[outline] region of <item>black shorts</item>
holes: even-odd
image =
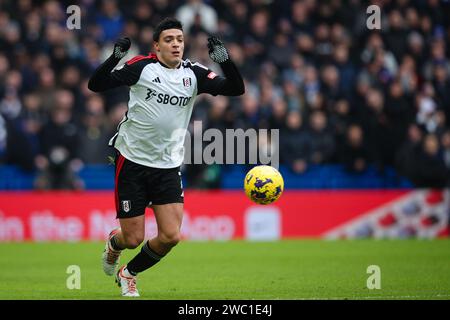
[[[115,199],[117,218],[126,218],[138,216],[145,214],[146,207],[150,205],[159,205],[173,203],[184,203],[184,196],[180,168],[162,169],[144,166],[133,162],[125,158],[117,152],[115,163]]]

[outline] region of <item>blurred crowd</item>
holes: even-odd
[[[277,147],[268,139],[259,139],[261,147],[280,153],[280,161],[300,176],[313,164],[341,163],[351,172],[363,172],[372,164],[382,173],[386,166],[392,166],[417,186],[442,187],[448,185],[450,165],[450,7],[449,1],[429,0],[368,1],[264,0],[173,1],[165,0],[144,1],[82,0],[77,3],[81,10],[80,29],[69,29],[67,25],[69,1],[0,0],[0,163],[15,164],[26,170],[39,172],[35,188],[83,188],[82,184],[76,177],[76,172],[86,164],[107,163],[112,152],[107,143],[127,109],[128,90],[125,86],[98,95],[87,89],[87,82],[94,69],[110,55],[115,39],[125,35],[132,39],[131,51],[121,63],[138,54],[148,54],[152,49],[153,28],[165,16],[175,16],[183,22],[186,39],[185,58],[201,63],[220,73],[220,68],[209,59],[206,43],[210,33],[224,40],[232,58],[245,78],[246,92],[245,96],[232,98],[200,95],[191,120],[202,120],[203,128],[280,129],[280,143]],[[216,187],[221,176],[217,166],[189,166],[185,168],[191,187]],[[366,9],[371,3],[381,7],[381,30],[368,30],[366,23],[368,16]]]

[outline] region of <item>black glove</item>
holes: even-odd
[[[228,52],[223,43],[223,42],[216,37],[212,36],[208,38],[208,43],[209,55],[212,60],[217,63],[222,63],[228,60],[229,58]]]
[[[116,41],[114,45],[114,57],[118,59],[122,59],[127,53],[131,45],[131,42],[129,38],[127,37],[123,38],[121,38]]]

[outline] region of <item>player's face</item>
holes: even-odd
[[[159,39],[159,41],[155,42],[155,47],[158,57],[163,63],[172,68],[174,68],[178,66],[182,59],[184,50],[184,39],[183,32],[178,29],[168,29],[161,32]]]

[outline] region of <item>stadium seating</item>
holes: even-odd
[[[383,173],[379,173],[374,167],[370,167],[363,173],[357,174],[347,172],[342,165],[336,164],[330,165],[310,166],[307,171],[302,174],[296,174],[288,168],[284,166],[280,166],[280,171],[284,177],[286,189],[372,189],[377,188],[384,189],[407,188],[413,188],[412,183],[405,178],[400,176],[391,168],[386,168]],[[114,166],[110,165],[86,165],[79,173],[79,177],[83,180],[86,190],[105,190],[114,189]],[[36,174],[23,172],[15,166],[7,165],[9,166],[0,166],[0,190],[29,190],[33,189],[33,184]],[[224,166],[222,171],[221,184],[221,189],[241,189],[243,184],[244,177],[249,167],[241,165]],[[184,180],[184,186],[189,187]]]

